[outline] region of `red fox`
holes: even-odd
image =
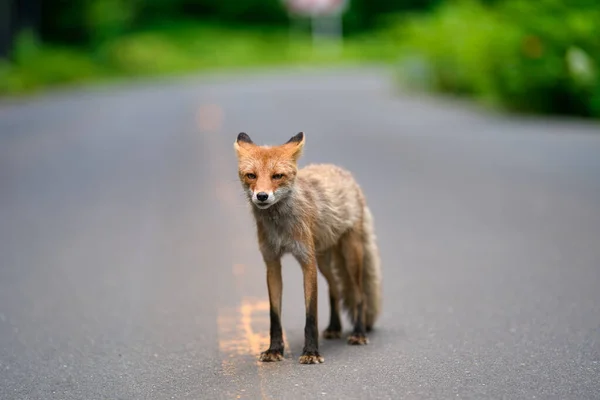
[[[362,190],[349,172],[337,166],[329,164],[314,164],[298,169],[297,164],[305,144],[305,136],[302,131],[280,146],[257,146],[245,132],[238,134],[234,147],[238,161],[239,178],[249,201],[256,223],[259,248],[265,263],[270,307],[270,347],[260,354],[260,360],[265,362],[282,360],[284,347],[281,322],[282,281],[281,256],[290,252],[302,267],[306,314],[304,347],[299,362],[303,364],[324,363],[324,358],[319,354],[317,303],[317,267],[321,272],[329,285],[330,322],[323,334],[325,339],[341,338],[342,328],[339,310],[340,299],[354,326],[352,333],[348,338],[348,344],[363,345],[369,343],[366,334],[371,330],[381,310],[381,276],[379,251],[377,246],[372,215],[368,207]]]

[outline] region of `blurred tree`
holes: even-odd
[[[76,44],[86,44],[107,36],[115,35],[129,29],[159,22],[196,19],[196,20],[215,21],[226,24],[261,25],[269,24],[282,25],[289,23],[282,0],[104,0],[46,0],[42,3],[41,36],[48,41]],[[346,32],[362,31],[375,27],[381,18],[389,14],[408,10],[427,9],[445,0],[350,0],[349,8],[344,18]],[[27,0],[31,2],[40,0]]]
[[[381,22],[390,14],[395,14],[406,11],[430,9],[445,0],[398,0],[394,1],[384,0],[350,0],[350,6],[345,18],[345,27],[346,31],[361,31],[375,28]]]
[[[145,0],[45,0],[43,4],[41,31],[43,38],[52,42],[63,42],[75,44],[84,44],[119,34],[127,30],[161,22],[183,20],[215,21],[248,25],[257,24],[286,24],[287,16],[280,0]]]
[[[95,0],[45,0],[42,4],[42,9],[40,25],[40,35],[44,40],[52,42],[63,42],[78,45],[84,44],[90,39],[90,35],[86,28],[86,21],[84,17],[86,13],[86,4]]]
[[[40,22],[41,0],[18,0],[13,2],[14,10],[16,14],[14,20],[14,32],[20,32],[26,30],[30,31],[36,35],[38,31]]]
[[[38,33],[40,20],[41,0],[0,0],[0,57],[5,58],[9,56],[16,37],[20,32],[27,31],[35,37]]]
[[[0,0],[0,59],[8,57],[12,46],[12,19],[11,17],[12,13],[11,0]]]

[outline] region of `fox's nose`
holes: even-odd
[[[259,192],[256,196],[259,201],[266,201],[268,198],[269,197],[267,193],[263,192]]]

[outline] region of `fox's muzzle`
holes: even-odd
[[[275,203],[276,199],[273,192],[259,191],[261,192],[253,192],[252,201],[257,207],[261,209],[265,209],[269,207]]]

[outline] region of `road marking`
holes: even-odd
[[[265,375],[265,366],[258,358],[261,352],[267,349],[270,343],[269,330],[270,321],[269,316],[270,305],[268,300],[258,298],[244,297],[238,307],[233,309],[220,309],[217,322],[218,326],[219,348],[224,357],[222,361],[222,375],[234,377],[238,374],[238,370],[243,370],[249,359],[253,359],[253,364],[257,366],[260,383],[261,399],[269,399],[265,385],[269,377]],[[293,358],[286,335],[284,330],[283,334],[285,361]],[[236,394],[236,398],[241,398],[245,393]]]
[[[270,399],[265,386],[269,377],[265,375],[267,366],[259,360],[260,353],[268,348],[270,343],[270,306],[268,297],[262,296],[257,298],[244,296],[244,283],[248,270],[246,264],[233,264],[231,272],[234,280],[234,289],[236,297],[242,297],[237,307],[219,307],[217,319],[219,349],[223,357],[221,370],[223,375],[232,377],[235,383],[235,377],[242,374],[250,362],[256,366],[260,382],[260,390],[262,399]],[[214,165],[216,171],[228,171],[223,164],[226,159],[218,156],[229,150],[216,134],[221,130],[224,120],[225,113],[222,107],[217,104],[201,104],[196,115],[196,121],[206,143],[211,149],[211,161]],[[243,220],[241,213],[248,210],[246,205],[238,202],[239,194],[233,183],[217,176],[214,185],[215,194],[221,205],[227,212],[236,214],[232,221]],[[283,331],[284,348],[285,362],[293,358],[285,331]],[[243,388],[234,388],[233,397],[238,399],[251,395]],[[233,241],[238,246],[243,242]]]
[[[260,353],[268,348],[270,343],[269,328],[270,330],[270,320],[269,313],[270,307],[268,299],[248,297],[243,297],[240,304],[237,308],[219,308],[217,320],[218,329],[219,345],[220,350],[226,357],[224,361],[239,356],[252,356],[255,360],[257,365],[264,365],[258,359]],[[285,359],[293,358],[291,352],[285,331],[283,331],[284,349]]]
[[[250,298],[243,298],[239,307],[233,309],[220,309],[218,317],[219,337],[219,348],[227,358],[232,358],[236,356],[249,356],[258,357],[262,348],[267,348],[269,344],[268,329],[269,328],[268,321],[264,315],[269,308],[269,304],[267,300],[263,300]],[[253,331],[253,326],[258,325],[263,333]]]

